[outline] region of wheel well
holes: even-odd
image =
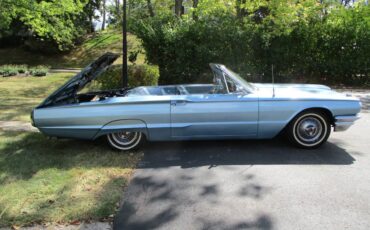
[[[306,109],[297,114],[293,119],[303,113],[306,112],[310,111],[319,112],[325,115],[328,120],[332,126],[333,125],[334,125],[335,120],[333,115],[331,111],[329,109],[325,108],[310,108]]]
[[[142,137],[146,138],[144,139],[147,140],[147,133],[143,131],[137,130],[139,131],[134,131],[136,130],[132,131],[133,132],[137,132],[142,134]],[[109,132],[104,135],[101,136],[104,136],[118,132],[127,130],[128,129],[123,129],[121,130],[117,130],[110,132]]]
[[[303,113],[310,111],[313,112],[319,112],[325,115],[331,125],[334,125],[335,120],[333,115],[330,110],[326,109],[327,108],[314,107],[312,108],[308,108],[303,110],[298,113],[293,117],[291,119],[286,125],[279,133],[277,136],[282,135],[285,133],[286,133],[287,129],[291,123],[295,118]]]
[[[98,138],[98,137],[107,135],[108,134],[125,130],[127,131],[134,132],[141,132],[145,137],[146,139],[148,136],[148,132],[146,123],[144,121],[135,119],[132,120],[128,119],[123,119],[121,120],[116,120],[108,123],[103,126],[95,135],[94,139]]]

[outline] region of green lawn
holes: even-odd
[[[50,140],[38,133],[13,132],[0,130],[0,226],[20,226],[43,222],[53,222],[66,223],[77,220],[86,220],[91,219],[98,220],[109,216],[115,212],[116,206],[123,194],[123,190],[127,183],[131,174],[142,154],[141,152],[133,152],[125,153],[112,151],[102,139],[95,142],[70,140]],[[14,77],[6,78],[0,77],[0,120],[4,121],[17,120],[28,122],[31,110],[37,105],[49,94],[70,78],[74,74],[62,73],[40,78],[34,77]]]
[[[112,151],[104,144],[100,142],[89,142],[70,140],[49,140],[41,134],[36,133],[0,132],[0,226],[19,226],[30,225],[34,223],[52,222],[65,223],[77,220],[97,220],[108,217],[114,213],[132,172],[141,155],[139,152],[131,153],[123,153]]]
[[[43,99],[59,87],[70,78],[74,75],[70,73],[60,73],[58,74],[51,74],[45,77],[7,77],[9,78],[0,77],[0,121],[7,121],[16,120],[28,122],[30,121],[30,114],[33,108],[42,102]]]

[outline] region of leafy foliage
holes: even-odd
[[[275,66],[278,81],[287,81],[292,78],[301,79],[305,81],[323,81],[334,84],[342,83],[349,84],[370,84],[368,74],[369,70],[370,36],[370,10],[369,6],[360,1],[350,7],[341,5],[335,2],[325,2],[321,4],[315,0],[295,1],[272,0],[246,1],[202,0],[197,7],[190,10],[191,14],[187,14],[180,17],[168,14],[145,18],[136,21],[132,26],[133,31],[142,39],[144,48],[149,62],[159,66],[161,76],[159,84],[168,84],[200,81],[210,62],[218,62],[226,64],[243,76],[253,81],[270,81],[271,65]]]
[[[50,67],[41,65],[37,66],[36,66],[29,69],[30,74],[33,76],[42,77],[42,76],[46,76],[49,71]]]
[[[24,74],[26,73],[28,69],[27,65],[4,65],[0,66],[0,75],[5,76],[3,77],[14,76],[18,74]]]
[[[5,35],[22,33],[25,38],[31,34],[33,38],[41,42],[47,41],[57,45],[59,50],[66,50],[73,46],[77,38],[81,36],[81,34],[85,34],[84,29],[85,24],[80,22],[85,20],[82,18],[84,6],[90,1],[84,0],[19,0],[15,1],[11,0],[0,0],[0,9],[2,9],[0,16],[0,37]],[[20,25],[20,28],[19,28],[14,25]]]
[[[222,62],[252,81],[270,81],[271,64],[275,66],[278,81],[288,81],[293,78],[303,81],[325,81],[329,83],[355,84],[360,85],[369,84],[370,22],[370,8],[366,0],[347,1],[315,0],[250,0],[128,0],[129,29],[142,39],[148,63],[159,65],[161,76],[159,83],[165,84],[203,81],[209,62]],[[96,12],[104,6],[104,12],[108,12],[108,22],[121,28],[122,16],[122,3],[118,0],[0,0],[0,8],[8,10],[0,12],[0,39],[11,38],[6,41],[13,43],[12,36],[20,36],[20,40],[29,48],[52,52],[69,49],[75,46],[86,33],[93,31],[92,24]],[[106,48],[108,43],[117,43],[121,36],[119,31],[113,36],[106,34],[83,46],[84,50],[89,50],[89,57],[96,58],[94,50]],[[133,64],[142,52],[130,49],[130,60]],[[184,6],[184,12],[179,12],[179,3]],[[77,62],[80,56],[69,62]]]
[[[17,72],[20,74],[23,74],[27,72],[28,68],[28,66],[26,65],[16,65]]]
[[[0,75],[2,75],[4,77],[14,76],[18,74],[18,70],[17,66],[13,65],[3,65],[5,66],[0,66]]]
[[[50,67],[42,65],[37,66],[29,68],[29,70],[27,65],[3,65],[1,66],[0,67],[0,75],[4,76],[5,77],[14,76],[20,74],[30,74],[33,76],[46,76],[49,71]]]
[[[129,87],[145,86],[157,85],[159,77],[159,72],[158,68],[153,66],[147,65],[129,65],[128,71],[129,79],[128,83]],[[104,90],[117,89],[122,87],[122,65],[113,65],[103,74],[96,80],[100,84],[100,88]]]

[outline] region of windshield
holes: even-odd
[[[243,79],[240,75],[232,71],[224,66],[223,65],[223,70],[227,75],[229,77],[237,83],[242,85],[247,91],[252,92],[257,89],[256,88],[253,84],[252,84]]]

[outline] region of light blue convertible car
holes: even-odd
[[[324,85],[294,84],[261,84],[249,83],[223,65],[217,64],[210,65],[214,75],[214,84],[200,84],[153,86],[86,93],[78,93],[83,87],[94,79],[118,58],[116,54],[107,53],[91,64],[43,101],[38,107],[34,109],[31,116],[34,126],[47,136],[67,138],[76,138],[93,140],[103,136],[107,137],[108,143],[113,147],[120,150],[128,150],[138,147],[144,139],[151,141],[222,139],[266,139],[273,138],[283,131],[295,145],[304,148],[315,148],[326,142],[333,126],[334,131],[343,131],[350,127],[358,117],[361,107],[359,100],[334,91]]]

